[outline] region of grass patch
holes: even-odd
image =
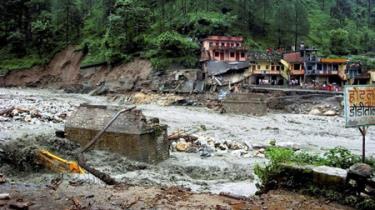
[[[28,69],[33,67],[37,65],[43,65],[47,63],[49,59],[38,58],[40,57],[36,55],[30,55],[21,58],[9,57],[0,59],[0,73],[3,74],[7,72],[8,71],[20,69]]]

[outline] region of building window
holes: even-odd
[[[300,70],[300,64],[294,64],[294,70]]]
[[[322,64],[319,64],[318,62],[317,66],[317,70],[320,70],[318,71],[322,70]]]
[[[225,46],[226,45],[222,42],[221,41],[221,46]]]
[[[280,71],[280,66],[277,66],[276,69],[278,71]]]
[[[219,57],[219,52],[215,52],[215,57]]]
[[[269,69],[269,65],[266,65],[266,69],[268,70]]]
[[[241,52],[241,58],[244,58],[245,57],[245,53],[243,52]]]
[[[259,65],[257,65],[257,69],[261,69],[261,66]]]
[[[235,55],[235,53],[234,52],[230,52],[230,57],[234,57]]]
[[[236,46],[239,47],[241,45],[238,43],[236,43]]]
[[[338,70],[338,64],[334,64],[333,66],[333,70],[336,71]]]
[[[209,46],[213,46],[213,42],[211,42],[210,41]]]
[[[275,66],[272,65],[271,68],[272,72],[273,71],[275,70]]]

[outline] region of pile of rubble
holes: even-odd
[[[310,115],[323,116],[336,116],[340,114],[340,109],[338,107],[327,104],[325,105],[319,105],[315,106],[311,109],[309,113]]]
[[[63,123],[66,117],[69,116],[74,109],[74,106],[65,104],[58,103],[46,102],[36,98],[28,98],[26,99],[17,99],[7,100],[0,109],[0,122],[5,122],[13,120],[16,121],[20,121],[35,124],[39,124],[43,122]],[[19,104],[18,106],[14,106],[14,104]]]
[[[130,95],[116,95],[112,96],[111,100],[119,104],[137,104],[135,105],[144,104],[156,104],[162,106],[182,105],[185,106],[195,106],[199,105],[198,100],[194,98],[194,96],[185,97],[173,94],[161,94],[142,92],[138,92]]]
[[[171,146],[171,152],[199,153],[201,157],[205,157],[218,156],[228,153],[238,157],[248,158],[249,157],[265,158],[265,150],[269,147],[275,146],[285,148],[296,150],[300,150],[301,146],[293,142],[276,142],[275,140],[271,140],[266,144],[250,144],[237,142],[232,140],[218,141],[211,137],[207,136],[192,134],[188,132],[181,130],[177,130],[168,136],[168,140],[172,141]]]
[[[171,148],[172,152],[200,153],[200,156],[205,157],[210,157],[216,154],[224,153],[229,152],[238,156],[245,157],[250,157],[249,151],[253,150],[252,149],[251,145],[248,145],[228,140],[221,142],[217,141],[211,137],[205,136],[199,136],[192,134],[190,134],[185,131],[178,130],[169,135],[168,139],[172,141]]]

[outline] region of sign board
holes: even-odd
[[[375,85],[359,85],[357,86],[345,86],[344,95],[344,108],[346,124],[346,127],[357,127],[364,126],[375,125]]]

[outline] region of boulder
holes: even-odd
[[[320,110],[315,108],[316,109],[312,109],[309,113],[309,115],[321,115],[322,114]]]
[[[323,113],[325,114],[322,115],[327,116],[336,116],[337,115],[336,111],[333,110],[329,110]]]
[[[355,175],[362,178],[370,178],[372,175],[374,171],[372,167],[367,164],[363,163],[359,163],[355,164],[349,168],[349,174]]]
[[[177,142],[176,146],[176,150],[179,152],[186,152],[190,146],[191,144],[187,142],[183,141],[178,141],[180,142]]]
[[[32,121],[32,117],[30,115],[26,115],[26,117],[24,119],[25,122],[31,122]]]

